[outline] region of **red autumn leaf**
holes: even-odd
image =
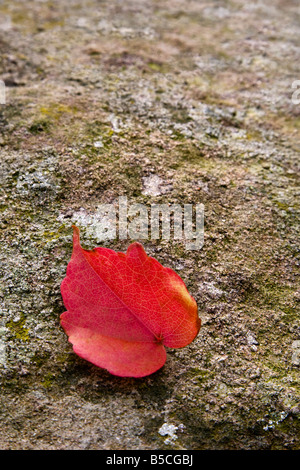
[[[120,376],[143,377],[156,371],[163,366],[166,360],[166,352],[165,347],[176,348],[184,347],[194,340],[200,328],[196,302],[189,294],[183,281],[174,271],[161,265],[158,261],[146,254],[142,245],[135,242],[128,247],[126,254],[102,247],[89,251],[81,249],[78,228],[73,226],[73,253],[67,268],[67,274],[61,285],[61,293],[67,311],[61,315],[61,325],[67,334],[76,354],[113,374]]]

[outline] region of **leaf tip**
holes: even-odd
[[[73,245],[80,245],[80,232],[78,228],[74,225],[72,225],[73,231]]]
[[[134,242],[127,248],[127,252],[126,253],[127,257],[132,258],[139,259],[141,262],[148,258],[148,256],[142,244],[138,242]]]

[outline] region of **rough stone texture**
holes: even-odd
[[[1,209],[1,319],[0,340],[1,404],[1,449],[299,449],[299,291],[299,196],[300,104],[292,103],[292,83],[300,78],[300,9],[298,0],[224,1],[168,0],[88,0],[2,1],[0,5],[0,77],[6,84],[7,104],[0,107]],[[127,195],[130,202],[153,203],[205,204],[205,243],[200,251],[186,251],[182,242],[145,240],[146,251],[180,274],[198,303],[203,327],[193,344],[181,350],[169,350],[167,363],[160,371],[144,379],[125,379],[112,376],[75,356],[58,321],[64,309],[59,289],[71,254],[71,223],[78,220],[85,248],[98,246],[97,233],[89,226],[100,204],[113,202],[119,195]],[[124,252],[130,241],[108,240],[104,245]]]

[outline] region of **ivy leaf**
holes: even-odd
[[[166,360],[166,347],[173,348],[184,347],[194,340],[200,330],[200,321],[195,300],[190,296],[182,279],[171,269],[163,266],[155,259],[148,256],[140,243],[132,243],[128,248],[126,254],[101,247],[89,251],[82,248],[80,244],[79,229],[73,225],[73,253],[67,268],[67,274],[61,285],[61,293],[67,311],[61,315],[61,325],[67,334],[76,354],[99,367],[106,369],[112,374],[120,376],[142,377],[151,374],[161,368]]]

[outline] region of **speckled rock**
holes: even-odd
[[[13,1],[3,0],[0,4],[0,78],[5,84],[5,104],[0,104],[0,218],[1,240],[0,269],[0,382],[1,449],[299,449],[299,256],[299,150],[300,105],[293,98],[293,83],[299,79],[300,10],[298,2],[286,0],[200,2],[184,0],[141,1]],[[80,226],[83,246],[90,249],[99,243],[99,205],[115,203],[119,196],[127,196],[129,202],[144,204],[205,204],[205,237],[202,249],[189,251],[181,240],[143,240],[147,252],[179,273],[198,304],[202,327],[196,340],[185,349],[169,350],[166,365],[154,375],[139,380],[115,377],[75,356],[58,321],[64,309],[59,289],[72,251],[72,222]],[[103,240],[105,246],[124,252],[131,241],[117,238]]]

